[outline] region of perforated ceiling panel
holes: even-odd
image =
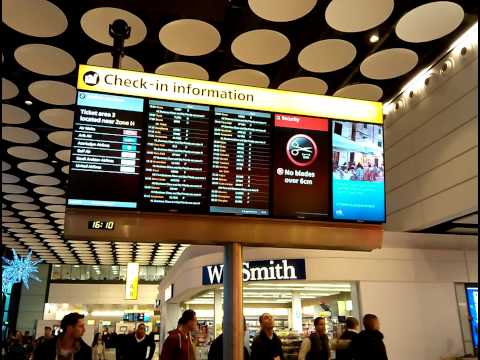
[[[78,64],[87,63],[107,66],[111,64],[110,46],[112,41],[108,34],[108,25],[117,18],[125,19],[133,29],[126,43],[126,57],[123,62],[123,68],[227,82],[381,101],[390,98],[418,71],[448,48],[455,38],[477,20],[477,1],[461,0],[428,6],[430,22],[424,21],[426,1],[358,0],[309,1],[223,0],[136,1],[116,0],[92,1],[2,0],[2,7],[2,239],[5,245],[24,252],[29,249],[49,263],[122,264],[136,260],[142,264],[173,265],[186,246],[177,245],[130,243],[92,243],[79,240],[66,241],[63,237],[65,194],[67,189],[76,77]],[[395,69],[387,64],[389,49],[395,49]],[[370,42],[371,35],[378,35],[378,42]],[[410,29],[420,29],[424,34],[411,33]]]

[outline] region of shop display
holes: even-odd
[[[236,98],[231,101],[209,100],[211,96],[216,97],[217,92],[181,86],[176,81],[172,84],[177,100],[162,99],[155,91],[136,91],[125,84],[134,83],[149,85],[142,79],[120,81],[121,70],[115,70],[118,74],[105,74],[102,86],[96,87],[101,77],[96,75],[94,82],[92,70],[79,77],[79,90],[77,94],[67,206],[71,208],[115,209],[134,211],[138,214],[155,212],[177,212],[195,214],[232,215],[300,219],[381,222],[385,221],[383,141],[382,125],[374,109],[374,103],[356,101],[355,105],[369,107],[369,115],[348,114],[341,108],[336,112],[351,120],[356,117],[370,122],[336,120],[332,118],[300,115],[276,111],[284,107],[301,112],[308,108],[311,115],[322,113],[321,105],[329,97],[320,97],[307,106],[256,103],[236,92]],[[274,103],[285,95],[282,91],[269,95]],[[159,91],[164,91],[158,77],[157,83],[150,83]],[[114,229],[92,226],[91,231],[106,231]],[[237,106],[216,106],[220,102]],[[198,102],[192,102],[198,89]],[[128,76],[141,76],[129,71]],[[251,88],[252,92],[267,91]],[[210,86],[228,86],[214,83]],[[331,109],[324,114],[336,113]],[[310,104],[319,104],[318,109]],[[263,106],[265,111],[257,110]],[[243,108],[238,107],[239,100]]]
[[[282,349],[284,353],[285,360],[294,360],[298,359],[299,352],[301,344],[304,338],[294,331],[285,330],[283,331],[277,331],[277,335],[280,339],[282,343]]]

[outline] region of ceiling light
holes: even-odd
[[[34,103],[30,100],[25,100],[24,104],[25,102],[25,104],[30,106],[31,105]]]
[[[369,40],[371,43],[375,43],[379,41],[380,38],[379,38],[378,34],[374,34],[370,36]]]

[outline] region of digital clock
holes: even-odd
[[[95,220],[91,220],[89,221],[88,222],[88,229],[101,230],[113,230],[114,228],[115,222],[113,221]]]

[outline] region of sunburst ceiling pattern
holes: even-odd
[[[121,66],[125,69],[289,90],[381,101],[392,97],[413,75],[449,47],[456,37],[477,20],[478,2],[464,0],[431,2],[412,0],[336,0],[328,1],[306,0],[224,0],[157,2],[142,0],[134,1],[118,1],[2,0],[2,7],[2,169],[2,239],[5,245],[24,253],[29,249],[48,263],[123,264],[135,260],[142,264],[172,265],[187,246],[143,243],[100,243],[77,240],[66,241],[63,237],[65,197],[67,189],[77,65],[85,63],[107,66],[112,62],[108,25],[115,19],[123,19],[132,27],[131,36],[126,42],[126,55]],[[371,35],[378,35],[379,42],[370,42]]]

